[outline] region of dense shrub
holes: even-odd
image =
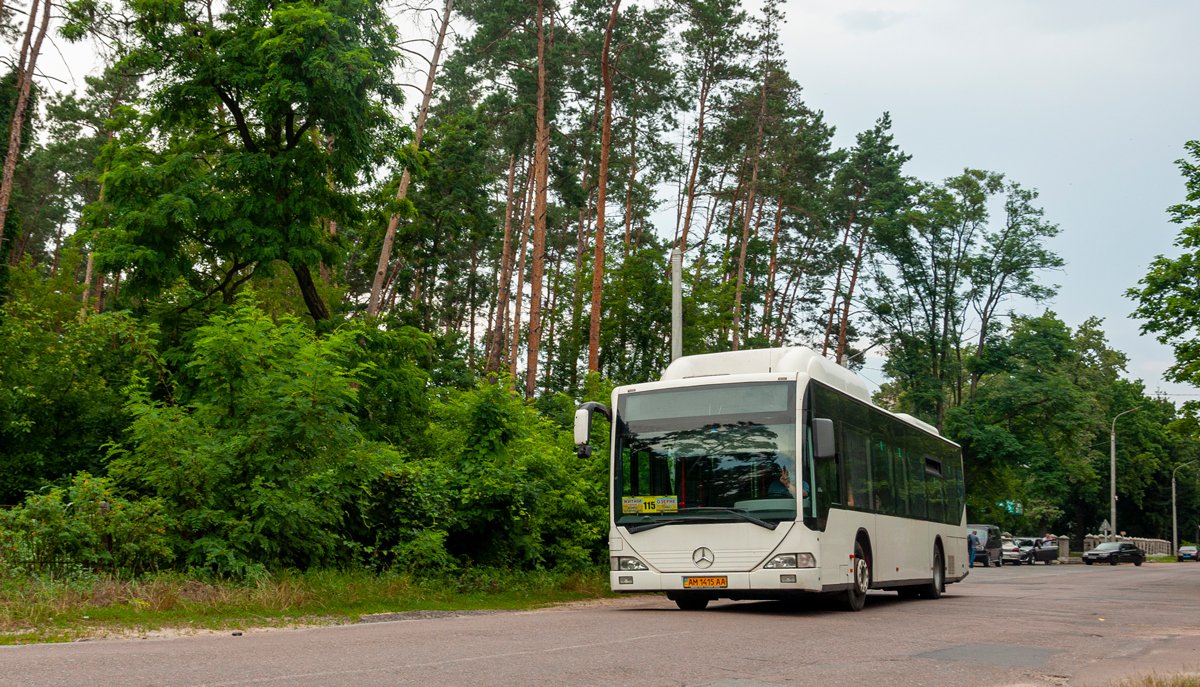
[[[349,554],[342,527],[346,507],[365,495],[364,487],[398,460],[396,452],[361,437],[354,414],[357,381],[364,369],[346,365],[355,334],[349,330],[319,338],[289,315],[275,323],[247,297],[228,314],[217,314],[198,333],[187,369],[196,384],[186,405],[152,399],[144,383],[131,386],[128,408],[133,417],[128,443],[112,447],[111,477],[163,501],[178,527],[171,533],[181,564],[241,575],[251,567],[308,566],[333,562]]]
[[[599,557],[599,544],[607,530],[604,487],[592,464],[576,457],[570,435],[513,394],[508,383],[482,383],[471,391],[447,391],[435,402],[435,430],[438,452],[449,463],[454,487],[454,514],[447,546],[465,560],[496,566],[580,568]]]
[[[67,288],[61,279],[41,283],[25,264],[10,271],[12,279],[27,285],[15,291],[16,295],[0,307],[0,504],[17,504],[27,492],[54,483],[64,484],[76,471],[103,472],[104,443],[119,438],[131,419],[123,408],[125,398],[121,391],[135,371],[149,375],[155,372],[153,329],[122,312],[79,317],[79,304],[68,294],[56,292],[55,287]]]
[[[260,576],[263,570],[366,563],[375,568],[435,574],[476,569],[583,569],[601,560],[606,529],[605,460],[576,456],[569,429],[574,401],[564,396],[550,396],[540,412],[512,391],[512,380],[470,382],[467,368],[457,365],[453,383],[438,385],[428,368],[437,365],[438,341],[414,328],[346,328],[320,335],[291,315],[268,314],[248,296],[188,333],[164,364],[154,352],[153,328],[123,335],[144,348],[144,364],[127,366],[132,375],[119,410],[129,429],[108,440],[107,476],[80,473],[68,486],[29,495],[22,506],[5,514],[6,565],[30,570],[111,569],[138,571],[164,566],[237,576]],[[107,332],[128,319],[117,315],[86,318],[83,325]]]
[[[69,486],[32,495],[18,508],[0,512],[0,574],[44,574],[69,577],[85,568],[133,574],[155,569],[171,563],[175,558],[166,533],[173,525],[164,501],[154,498],[126,499],[110,479],[81,473],[72,478]]]

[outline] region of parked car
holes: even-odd
[[[1021,551],[1021,563],[1032,564],[1039,562],[1043,562],[1048,565],[1052,561],[1056,560],[1058,556],[1058,551],[1057,546],[1041,539],[1027,538],[1019,538],[1015,540]]]
[[[967,526],[967,534],[975,533],[980,542],[980,546],[976,550],[974,564],[986,566],[994,565],[998,566],[1002,565],[1002,550],[1000,529],[996,526],[992,525],[973,524]]]
[[[1002,539],[1002,562],[1007,564],[1016,565],[1020,565],[1023,558],[1023,553],[1020,547],[1014,539]]]
[[[1139,548],[1131,543],[1106,542],[1100,544],[1095,548],[1083,554],[1084,563],[1088,565],[1099,562],[1106,562],[1112,565],[1116,565],[1121,562],[1131,562],[1138,566],[1142,565],[1146,558],[1145,553]]]
[[[1182,562],[1186,560],[1196,561],[1200,560],[1200,549],[1196,546],[1181,546],[1178,551],[1178,561]]]

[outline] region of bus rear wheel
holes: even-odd
[[[928,584],[920,587],[920,594],[923,598],[932,600],[940,598],[945,588],[945,571],[943,563],[943,556],[940,546],[935,546],[932,572],[933,576],[932,581]]]
[[[854,612],[861,611],[864,606],[868,590],[870,586],[870,566],[861,542],[855,542],[851,587],[842,593],[841,603],[845,610]]]

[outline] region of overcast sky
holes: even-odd
[[[789,70],[805,89],[806,101],[838,128],[838,145],[849,146],[855,133],[870,127],[882,111],[891,111],[897,144],[912,157],[906,173],[928,180],[944,179],[968,166],[999,172],[1040,192],[1047,219],[1063,229],[1051,245],[1067,262],[1065,270],[1045,277],[1062,288],[1049,307],[1073,327],[1092,315],[1103,317],[1111,345],[1129,354],[1129,376],[1145,380],[1148,390],[1198,394],[1199,389],[1162,382],[1161,373],[1172,361],[1170,350],[1138,332],[1138,322],[1128,317],[1134,306],[1122,293],[1137,283],[1156,254],[1171,253],[1178,226],[1170,223],[1166,207],[1183,201],[1186,189],[1174,161],[1183,156],[1183,143],[1200,137],[1200,98],[1195,73],[1200,63],[1200,2],[1140,3],[1066,0],[983,2],[940,0],[792,0],[786,4],[788,22],[782,33]],[[878,380],[882,377],[868,368],[864,373]]]
[[[1200,64],[1200,3],[1187,1],[1136,3],[1095,0],[1008,0],[984,3],[949,0],[789,0],[782,37],[789,69],[805,90],[805,100],[837,128],[837,145],[847,146],[884,111],[891,111],[897,144],[912,157],[906,173],[927,180],[939,180],[971,167],[1000,172],[1025,186],[1039,189],[1047,219],[1060,225],[1062,233],[1051,245],[1067,262],[1065,270],[1045,277],[1062,288],[1050,307],[1072,327],[1093,315],[1103,317],[1111,345],[1130,355],[1129,376],[1145,380],[1148,390],[1200,395],[1199,389],[1162,382],[1160,374],[1171,362],[1170,350],[1138,334],[1138,323],[1128,317],[1134,306],[1122,293],[1137,283],[1156,254],[1171,253],[1178,227],[1169,222],[1165,207],[1183,201],[1185,190],[1176,164],[1187,140],[1200,138],[1200,95],[1193,73]],[[84,46],[69,46],[57,41],[78,80],[95,64]],[[40,64],[45,71],[70,81],[63,59],[52,49]],[[871,382],[881,381],[876,357],[863,373]],[[758,0],[746,0],[752,12]]]

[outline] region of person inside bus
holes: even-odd
[[[791,479],[789,471],[787,467],[774,463],[775,480],[769,486],[767,492],[768,497],[796,498],[796,493],[795,486]],[[810,491],[808,481],[802,481],[801,486],[803,499],[808,499]]]

